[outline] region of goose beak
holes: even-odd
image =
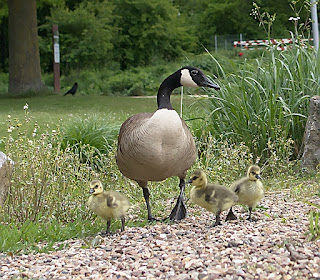
[[[216,90],[220,90],[220,87],[209,79],[208,77],[204,76],[204,79],[200,85],[202,87],[207,87],[212,88]]]
[[[255,177],[258,179],[262,179],[262,177],[258,174],[257,173]]]
[[[189,184],[193,183],[192,182],[192,179],[190,179],[186,182]]]
[[[91,194],[95,192],[94,188],[90,188],[89,193]]]

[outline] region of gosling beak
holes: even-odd
[[[256,177],[257,179],[261,179],[263,178],[259,175],[261,174],[256,174],[255,178]]]
[[[94,188],[90,188],[89,193],[91,194],[95,192]]]
[[[216,90],[220,90],[220,87],[208,78],[209,77],[204,76],[204,80],[201,82],[200,86],[203,87],[207,87],[212,88]]]
[[[186,182],[189,184],[193,183],[192,182],[192,179],[190,179]]]

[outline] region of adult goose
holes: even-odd
[[[172,107],[170,101],[170,97],[173,90],[181,86],[196,87],[207,87],[219,90],[219,86],[214,83],[205,76],[202,71],[194,67],[187,66],[180,69],[169,76],[162,83],[158,91],[157,98],[158,110],[153,113],[139,113],[128,118],[122,125],[119,133],[116,160],[119,169],[123,175],[130,179],[135,180],[142,189],[147,208],[149,221],[156,220],[152,214],[149,202],[149,191],[147,185],[147,181],[161,181],[172,176],[178,176],[180,180],[180,193],[175,206],[169,216],[171,220],[180,220],[186,217],[186,208],[183,200],[185,185],[185,178],[187,170],[191,167],[196,158],[196,149],[194,140],[186,124]]]

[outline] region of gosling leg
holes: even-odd
[[[251,214],[252,216],[252,207],[249,207],[249,216],[247,220],[250,221],[252,221]]]
[[[178,198],[176,204],[172,210],[168,218],[172,221],[179,221],[185,218],[187,213],[186,208],[184,201],[185,179],[184,181],[184,178],[180,178],[180,182],[179,185],[180,189],[180,193]]]
[[[233,212],[232,210],[232,206],[229,211],[225,220],[225,221],[232,220],[236,220],[237,218]]]
[[[221,225],[220,214],[222,212],[217,212],[216,215],[216,219],[214,225],[213,223],[213,227],[218,226],[216,225]]]
[[[107,235],[111,234],[110,230],[111,220],[108,220],[107,223],[107,229],[105,233]]]
[[[123,216],[121,216],[121,231],[122,233],[125,229],[125,217]]]

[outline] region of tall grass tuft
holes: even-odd
[[[99,117],[96,115],[89,115],[85,117],[87,118],[75,117],[63,124],[61,128],[62,140],[61,145],[62,149],[71,148],[79,157],[81,162],[87,162],[89,159],[94,162],[90,162],[91,167],[101,168],[104,163],[100,160],[102,154],[108,154],[110,151],[114,141],[116,140],[120,125],[116,124],[112,119],[112,116]]]
[[[222,135],[233,140],[234,144],[245,143],[256,157],[262,156],[265,161],[269,157],[268,142],[276,142],[279,136],[277,131],[281,130],[282,137],[294,140],[292,153],[296,158],[300,152],[308,110],[309,98],[320,93],[320,63],[315,50],[296,46],[286,51],[271,50],[253,63],[244,63],[238,73],[226,75],[222,65],[213,58],[223,74],[220,91],[210,96],[208,101],[204,107],[206,114],[205,118],[208,130],[213,137],[218,137]]]

